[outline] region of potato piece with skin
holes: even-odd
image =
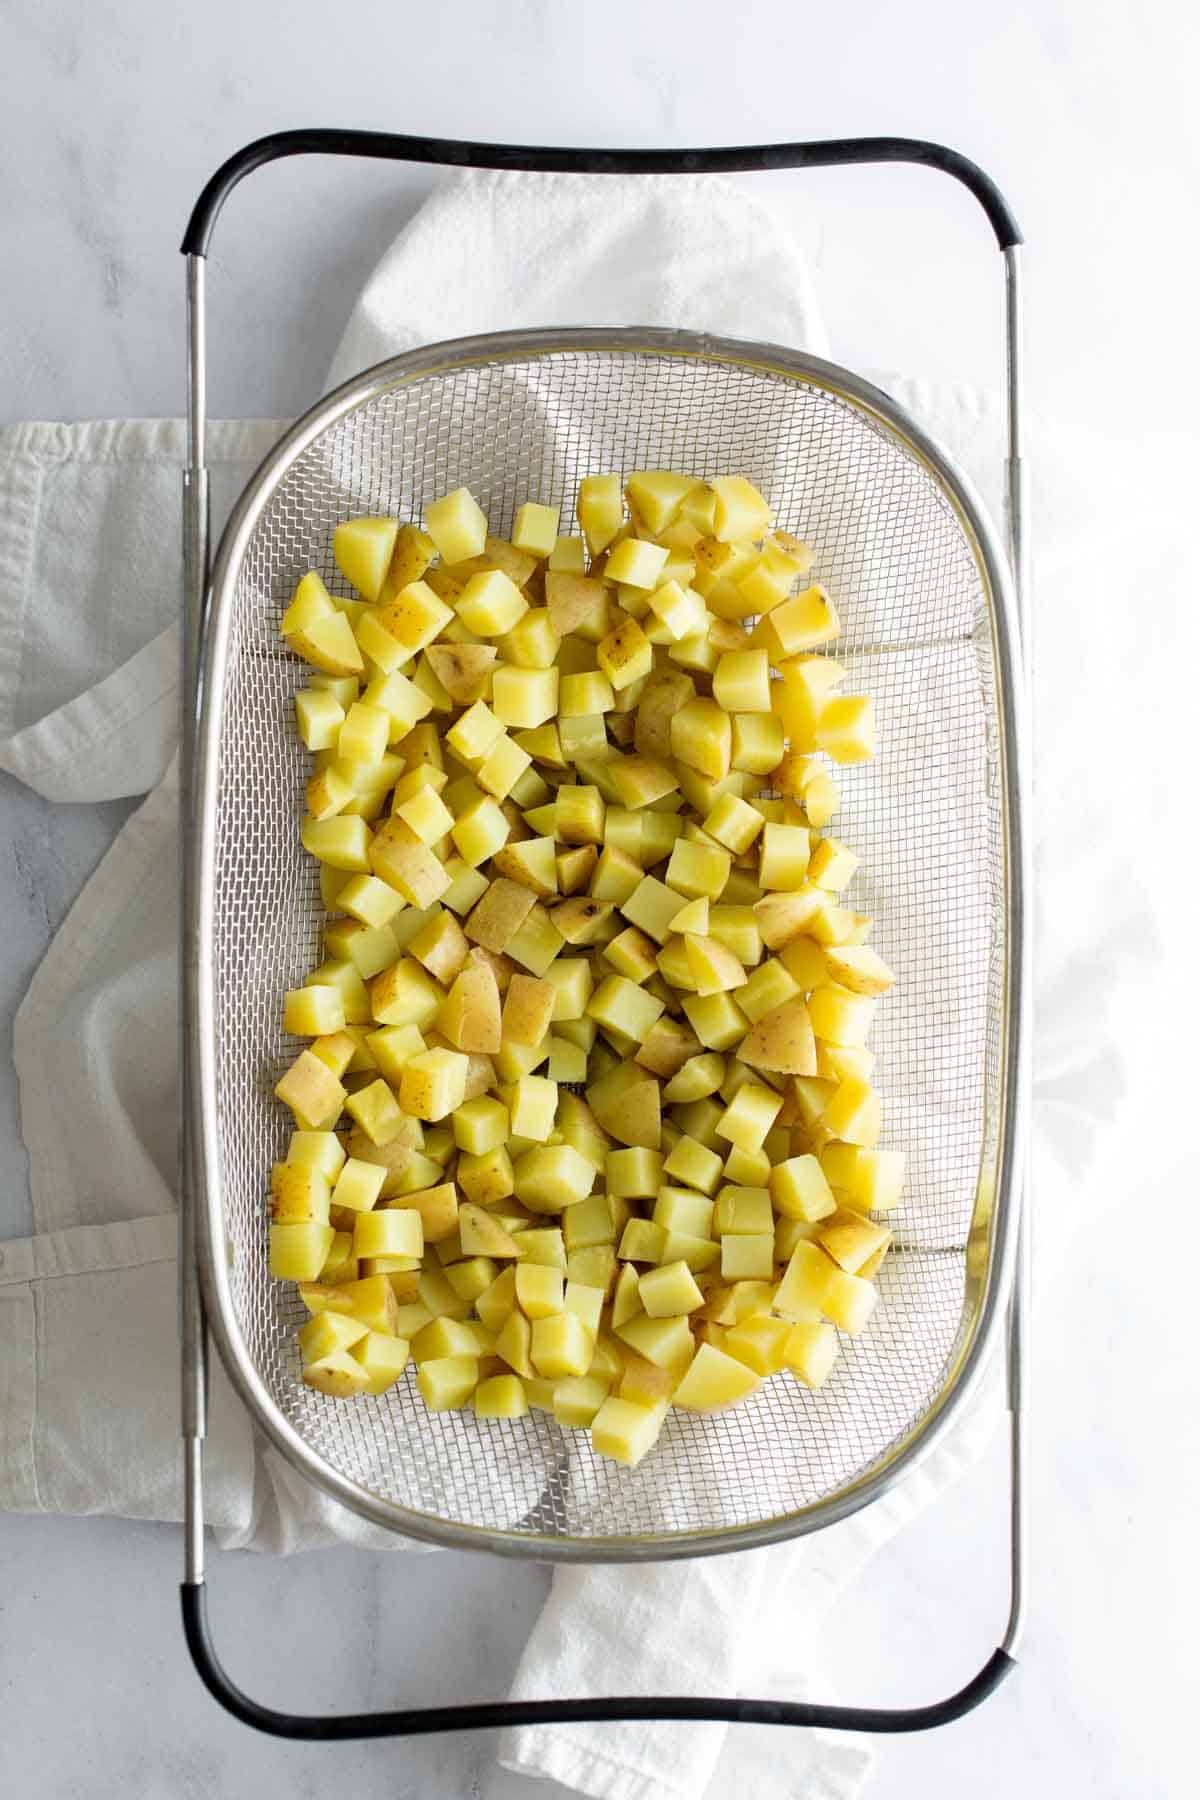
[[[465,966],[455,978],[449,993],[438,1012],[437,1025],[442,1034],[459,1051],[487,1055],[495,1054],[501,1047],[501,1004],[495,976],[490,966],[481,962]]]
[[[530,1047],[540,1045],[548,1031],[554,1010],[557,990],[548,980],[523,974],[514,974],[510,982],[501,1019],[502,1040]]]
[[[699,1050],[698,1040],[686,1023],[667,1017],[659,1017],[635,1053],[635,1061],[655,1075],[670,1082]]]
[[[831,946],[824,952],[829,974],[840,987],[859,995],[876,996],[887,991],[895,983],[893,973],[875,951],[865,946]]]
[[[565,639],[607,602],[607,591],[601,581],[574,573],[550,571],[546,576],[546,602],[550,625],[559,639]]]
[[[456,705],[469,705],[483,696],[496,668],[498,653],[494,646],[479,644],[452,645],[433,643],[426,648],[425,655],[436,676],[450,698]]]
[[[652,675],[653,667],[653,649],[640,624],[634,618],[626,618],[600,641],[597,651],[598,665],[608,678],[615,693],[619,694],[630,688],[636,682]]]
[[[738,1054],[742,1061],[752,1067],[775,1072],[814,1077],[817,1071],[816,1042],[808,1006],[800,995],[768,1011],[757,1020],[739,1046]]]
[[[464,929],[468,938],[497,953],[504,952],[535,904],[535,896],[526,886],[501,877],[492,882],[486,893],[468,915]]]

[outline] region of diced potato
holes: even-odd
[[[332,1203],[345,1210],[361,1213],[370,1212],[380,1198],[387,1171],[381,1166],[351,1157],[344,1161],[332,1193]],[[402,1254],[414,1254],[414,1252],[398,1252]],[[373,1251],[362,1254],[377,1254]]]
[[[670,725],[671,749],[675,757],[711,780],[720,781],[729,773],[731,753],[731,719],[715,700],[699,697],[685,703],[672,717]]]
[[[876,752],[876,736],[873,701],[868,696],[838,696],[828,700],[821,709],[815,732],[815,747],[824,750],[836,763],[847,764],[871,760]]]
[[[597,1375],[588,1373],[583,1375],[558,1380],[554,1386],[553,1401],[554,1416],[561,1425],[584,1429],[592,1424],[597,1413],[609,1396],[610,1382]]]
[[[460,487],[429,507],[425,515],[425,527],[444,563],[455,564],[483,554],[487,533],[487,517],[465,487]]]
[[[779,1373],[785,1365],[788,1341],[793,1328],[789,1323],[766,1314],[752,1315],[729,1328],[722,1343],[723,1352],[740,1361],[761,1377]]]
[[[466,1056],[454,1051],[436,1048],[412,1059],[403,1069],[400,1090],[400,1104],[404,1111],[418,1118],[435,1121],[446,1117],[462,1104],[465,1096]]]
[[[321,1272],[334,1240],[334,1228],[326,1223],[312,1221],[275,1224],[269,1226],[269,1271],[275,1279],[314,1283]]]
[[[334,1351],[323,1359],[305,1364],[302,1370],[302,1379],[306,1385],[333,1398],[345,1399],[370,1390],[371,1374],[347,1351]]]
[[[659,1435],[666,1410],[665,1405],[647,1407],[611,1395],[602,1405],[593,1419],[591,1430],[592,1447],[597,1453],[627,1466],[636,1466],[653,1447]]]
[[[649,1269],[639,1279],[639,1293],[643,1309],[649,1318],[668,1318],[687,1314],[704,1304],[704,1296],[686,1262],[677,1261]]]
[[[533,1317],[531,1336],[531,1359],[535,1372],[544,1378],[557,1380],[586,1375],[591,1364],[595,1342],[594,1335],[577,1313],[565,1309]],[[517,1288],[520,1297],[522,1276],[534,1273],[521,1264],[517,1271]]]
[[[836,1203],[822,1164],[812,1154],[802,1154],[788,1159],[772,1168],[769,1179],[770,1194],[776,1211],[784,1217],[814,1223],[836,1212]]]
[[[587,476],[580,482],[576,512],[592,556],[596,556],[607,548],[620,529],[624,519],[624,508],[619,475],[607,475]]]
[[[772,1230],[762,1233],[724,1234],[720,1237],[721,1255],[721,1273],[724,1280],[731,1281],[750,1279],[769,1279],[773,1266],[774,1234]]]
[[[672,1404],[688,1410],[704,1412],[715,1411],[732,1404],[752,1393],[759,1386],[759,1378],[748,1364],[707,1343],[702,1343],[685,1375],[671,1396]]]
[[[616,1328],[617,1335],[640,1355],[657,1367],[681,1375],[691,1361],[695,1347],[687,1318],[682,1316],[655,1318],[642,1314]]]
[[[463,1407],[471,1397],[478,1383],[478,1358],[467,1355],[457,1355],[425,1361],[417,1371],[417,1386],[427,1407],[432,1411],[453,1410]]]

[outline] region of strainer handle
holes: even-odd
[[[185,1579],[181,1593],[184,1634],[197,1671],[213,1696],[230,1714],[265,1733],[286,1738],[332,1741],[544,1724],[644,1720],[685,1720],[805,1726],[886,1734],[929,1730],[962,1717],[989,1696],[1012,1670],[1023,1613],[1025,1523],[1022,1474],[1025,1443],[1021,1394],[1028,1271],[1027,1220],[1022,1219],[1008,1334],[1012,1602],[1004,1642],[965,1686],[940,1701],[914,1708],[870,1708],[738,1698],[639,1695],[545,1701],[512,1701],[329,1716],[291,1714],[258,1704],[231,1681],[215,1651],[208,1625],[203,1544],[203,1448],[207,1406],[207,1335],[193,1232],[194,1208],[185,1108],[180,1220],[181,1329],[185,1458]],[[498,145],[370,132],[315,129],[279,133],[257,140],[231,157],[209,180],[194,208],[181,247],[188,260],[188,463],[184,478],[184,545],[187,616],[184,638],[184,694],[196,693],[194,651],[208,594],[208,498],[204,448],[206,406],[204,268],[214,226],[229,193],[250,172],[284,156],[318,153],[476,168],[600,174],[703,174],[897,162],[933,167],[962,183],[980,203],[1003,253],[1006,267],[1009,539],[1024,641],[1027,633],[1021,387],[1019,226],[999,189],[977,165],[950,148],[921,140],[881,137],[689,150],[616,150]],[[184,881],[184,981],[191,971],[192,927]],[[184,759],[190,756],[190,732],[184,731]],[[181,791],[191,792],[186,765]]]

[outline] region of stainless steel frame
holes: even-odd
[[[181,1200],[181,1303],[187,1524],[185,1589],[198,1593],[203,1581],[202,1481],[207,1325],[252,1416],[294,1466],[336,1498],[379,1523],[445,1544],[555,1560],[642,1559],[708,1554],[751,1547],[822,1527],[872,1501],[933,1448],[980,1376],[1008,1305],[1007,1331],[1012,1483],[1012,1604],[1002,1652],[1011,1656],[1021,1633],[1025,1569],[1023,1355],[1027,1253],[1019,1224],[1028,1055],[1028,942],[1022,760],[1027,740],[1019,659],[1018,601],[1025,601],[1021,408],[1019,249],[1006,243],[1009,552],[1017,587],[968,482],[900,407],[850,372],[780,348],[651,330],[496,334],[410,353],[358,378],[322,401],[284,437],[247,488],[226,529],[210,581],[208,575],[203,254],[188,255],[189,373],[189,468],[185,477],[185,555],[187,586],[183,808],[183,978],[184,1179]],[[341,1476],[282,1413],[247,1353],[231,1302],[220,1194],[212,983],[215,816],[219,734],[229,645],[230,595],[256,527],[289,468],[330,429],[389,386],[496,361],[532,359],[565,351],[734,362],[830,389],[900,435],[940,485],[974,544],[991,607],[1004,799],[1008,897],[1003,1092],[990,1249],[975,1316],[942,1392],[891,1458],[834,1497],[786,1515],[728,1529],[578,1538],[534,1530],[494,1530],[415,1513]],[[812,1708],[812,1721],[901,1730],[899,1713],[835,1721],[832,1709]],[[413,1715],[390,1715],[392,1730],[437,1729],[473,1718],[412,1724]],[[613,1700],[604,1716],[633,1717],[636,1706]],[[195,1621],[188,1632],[206,1679],[218,1690],[198,1651]],[[269,1730],[258,1710],[248,1702],[242,1715]],[[663,1710],[642,1716],[691,1716],[662,1701]],[[302,1735],[351,1735],[348,1731],[309,1731]]]

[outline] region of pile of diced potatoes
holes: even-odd
[[[283,1001],[284,1032],[309,1040],[275,1088],[297,1127],[271,1178],[270,1272],[297,1284],[310,1317],[298,1334],[305,1382],[338,1399],[384,1392],[413,1365],[425,1406],[513,1419],[536,1407],[589,1434],[597,1453],[633,1465],[653,1446],[669,1405],[702,1413],[737,1403],[774,1375],[817,1388],[870,1315],[905,1159],[877,1146],[881,1116],[867,1036],[892,972],[866,942],[872,921],[843,902],[859,858],[828,829],[840,805],[834,768],[875,754],[872,700],[841,691],[846,672],[827,652],[840,624],[805,543],[778,528],[749,480],[648,471],[583,479],[575,511],[581,535],[562,534],[557,508],[529,501],[500,540],[465,487],[430,505],[421,524],[364,516],[336,526],[332,557],[355,598],[333,594],[315,571],[302,578],[281,623],[286,644],[313,669],[294,701],[299,734],[313,758],[300,836],[320,865],[325,961]]]

